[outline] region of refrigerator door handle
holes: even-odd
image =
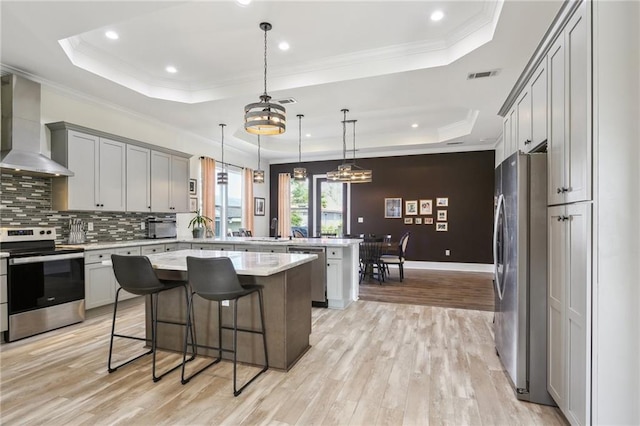
[[[498,271],[498,226],[500,222],[500,218],[504,212],[504,195],[500,193],[498,200],[494,222],[493,246],[494,264],[494,272],[495,280],[494,280],[496,291],[500,300],[504,299],[503,298],[503,288]]]

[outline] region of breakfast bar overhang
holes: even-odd
[[[270,368],[288,371],[308,349],[311,330],[311,263],[316,255],[275,253],[195,250],[181,250],[148,256],[160,280],[187,280],[186,258],[190,256],[197,257],[230,257],[242,284],[258,284],[263,286],[267,346]],[[197,343],[209,346],[218,346],[218,326],[217,303],[194,297],[194,324]],[[158,317],[172,321],[181,322],[186,321],[186,304],[183,291],[177,289],[163,293],[158,302]],[[261,337],[250,333],[238,333],[238,361],[251,364],[260,364],[264,362]],[[241,298],[238,304],[238,327],[256,330],[260,328],[258,296]],[[175,351],[182,351],[184,340],[184,327],[158,327],[158,348]],[[231,324],[234,308],[223,302],[221,306],[223,324]],[[231,347],[232,332],[223,329],[222,340],[223,347]],[[147,300],[147,337],[151,335],[149,303]],[[218,352],[200,349],[197,353],[217,357]]]

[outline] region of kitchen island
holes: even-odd
[[[186,257],[230,257],[242,283],[263,285],[266,335],[270,368],[288,371],[308,349],[311,330],[311,264],[316,255],[299,254],[201,250],[181,250],[170,252],[147,255],[160,279],[186,280]],[[194,323],[198,343],[210,346],[218,346],[217,303],[194,297],[195,318]],[[179,288],[162,293],[159,299],[158,312],[159,318],[183,322],[186,318],[186,304],[183,290]],[[238,333],[238,361],[254,364],[263,364],[263,356],[261,336],[248,333]],[[250,297],[241,298],[238,303],[238,327],[243,328],[260,329],[260,320],[258,298],[256,293]],[[182,351],[185,330],[181,327],[158,327],[158,348]],[[222,306],[223,323],[230,324],[232,320],[232,306]],[[223,331],[223,347],[231,347],[231,333]],[[199,353],[217,357],[217,352],[200,349]],[[147,314],[147,333],[150,337],[150,322]]]

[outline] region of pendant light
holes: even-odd
[[[299,113],[297,116],[299,120],[299,154],[298,167],[295,167],[293,171],[293,179],[297,181],[303,181],[307,179],[307,171],[305,167],[301,167],[301,119],[305,116]]]
[[[259,184],[260,184],[264,183],[265,177],[265,171],[260,169],[261,151],[261,146],[260,135],[257,135],[258,141],[258,165],[257,170],[253,170],[253,182]]]
[[[372,182],[372,170],[364,169],[356,165],[355,155],[356,151],[355,132],[355,125],[358,120],[349,120],[353,125],[353,162],[351,165],[351,172],[350,183],[368,183]]]
[[[264,32],[264,93],[260,97],[260,102],[256,103],[252,103],[245,106],[245,130],[250,133],[264,135],[276,135],[284,133],[286,129],[286,119],[285,115],[286,111],[284,107],[278,104],[270,103],[271,98],[267,93],[267,33],[273,26],[267,22],[261,22],[260,27]]]
[[[221,155],[222,171],[217,174],[217,185],[228,185],[228,174],[226,171],[226,165],[224,161],[224,128],[227,124],[218,124],[221,128],[221,136],[222,134],[221,143]]]
[[[346,109],[342,109],[343,114],[344,118],[342,122],[343,126],[343,162],[337,169],[326,173],[327,180],[337,182],[351,182],[351,165],[346,163],[346,124],[347,122],[346,117],[346,113],[350,110]]]

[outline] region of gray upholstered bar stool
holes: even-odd
[[[152,378],[155,383],[169,373],[181,367],[183,363],[177,365],[158,376],[156,375],[157,329],[158,323],[186,326],[185,335],[190,334],[193,342],[195,338],[192,327],[186,323],[158,319],[158,297],[161,292],[180,287],[184,288],[185,294],[185,301],[188,297],[188,281],[165,281],[158,278],[147,256],[123,256],[113,254],[111,258],[116,279],[121,286],[117,291],[114,306],[108,361],[108,372],[112,373],[119,368],[147,355],[152,354]],[[115,333],[119,294],[122,289],[137,295],[150,296],[151,328],[151,339],[128,335],[124,335]],[[151,344],[151,349],[118,365],[112,367],[112,358],[114,337],[143,341]],[[195,345],[193,351],[189,361],[195,358]]]
[[[188,302],[188,317],[187,324],[191,326],[193,319],[193,299],[195,295],[210,301],[217,301],[218,325],[218,346],[216,347],[191,343],[198,348],[205,348],[218,351],[218,357],[189,376],[185,378],[185,367],[187,359],[188,336],[185,334],[183,357],[182,384],[186,384],[194,377],[221,360],[222,352],[233,353],[233,386],[234,396],[238,396],[241,392],[261,374],[268,369],[268,357],[266,340],[262,286],[258,285],[241,285],[234,267],[229,257],[209,258],[187,257],[187,268],[191,292]],[[237,331],[262,335],[264,354],[264,365],[262,369],[238,389],[237,384]],[[238,327],[238,300],[253,293],[258,293],[261,325],[261,331]],[[224,300],[233,301],[233,322],[231,326],[222,324],[222,312],[221,305]],[[233,330],[232,349],[226,349],[222,347],[222,329]]]

